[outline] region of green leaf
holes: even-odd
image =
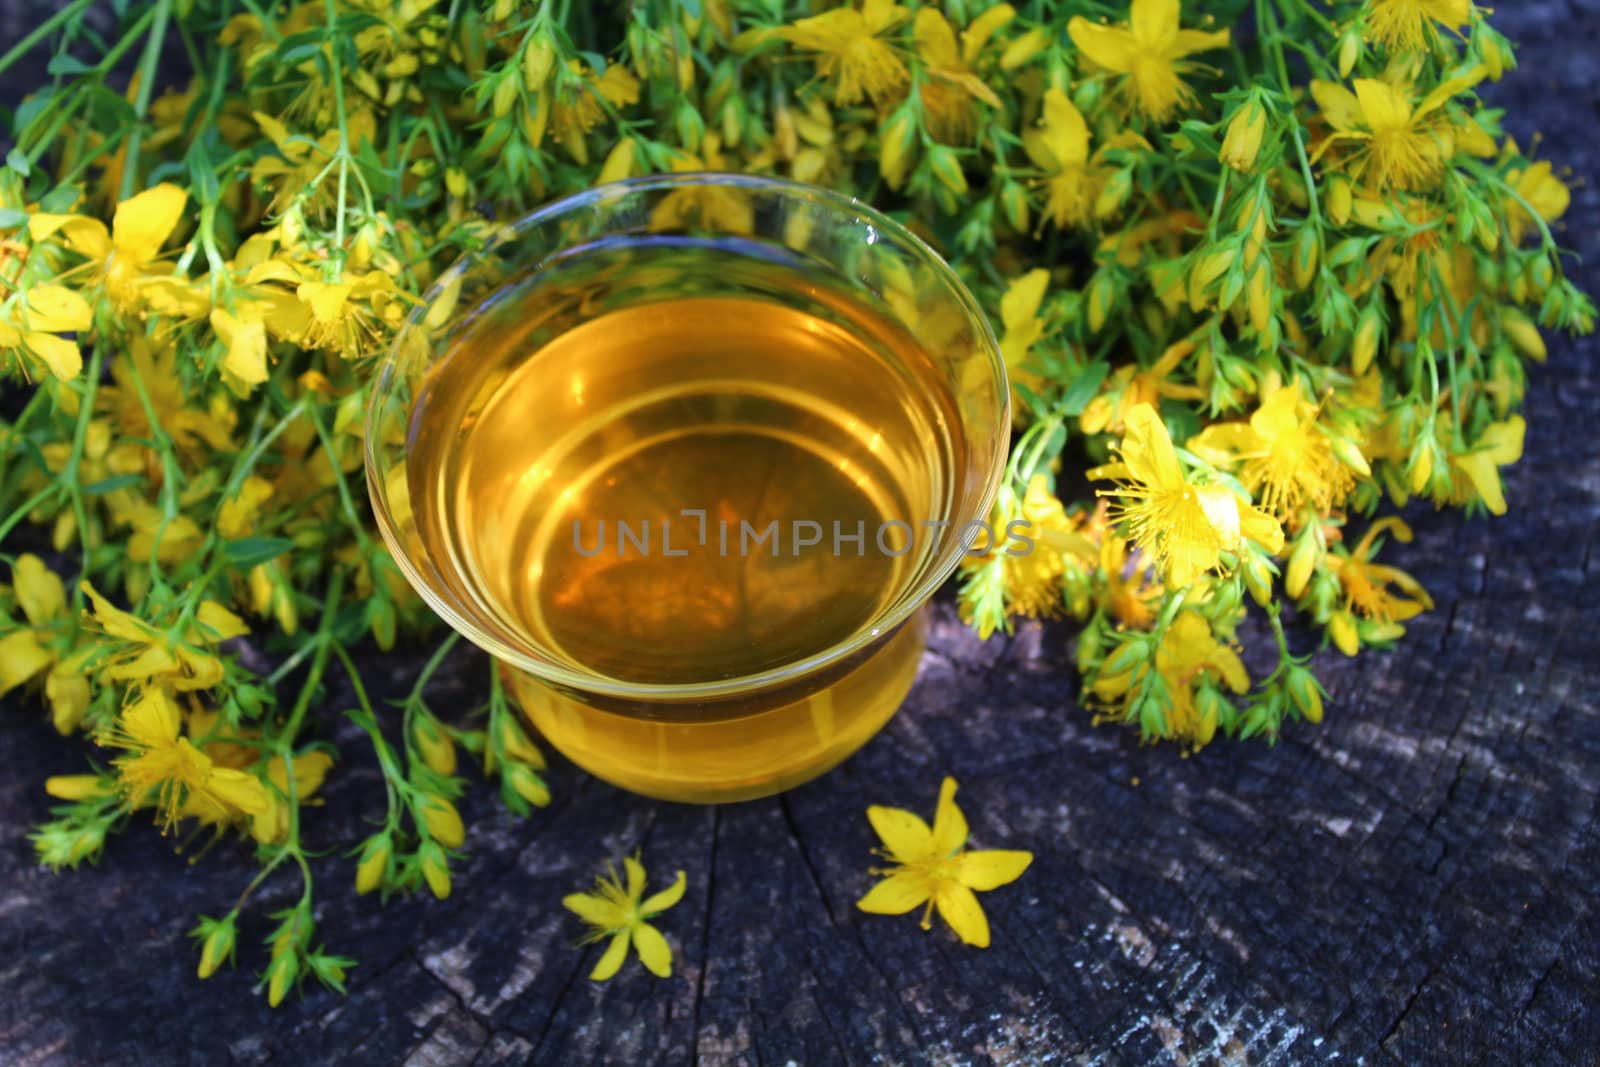
[[[22,226],[28,218],[27,212],[16,208],[0,208],[0,229],[12,229]]]
[[[229,562],[240,567],[248,567],[270,560],[291,550],[294,546],[293,541],[285,538],[250,537],[224,542],[224,553]]]
[[[8,167],[24,178],[28,177],[31,171],[31,166],[25,154],[18,149],[14,148],[6,155],[6,163]]]
[[[1088,365],[1066,390],[1061,402],[1061,411],[1068,416],[1081,415],[1086,406],[1096,395],[1109,370],[1109,364],[1102,360],[1096,360]]]
[[[143,483],[143,476],[135,474],[124,474],[103,479],[84,487],[82,491],[85,496],[95,496],[107,494],[116,490],[135,486]]]
[[[49,75],[56,76],[74,77],[90,72],[94,69],[72,55],[65,53],[54,55],[47,65],[46,71]]]

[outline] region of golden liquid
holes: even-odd
[[[483,623],[508,644],[595,680],[681,688],[735,679],[792,666],[865,632],[877,634],[868,650],[830,668],[708,699],[674,691],[637,699],[552,688],[519,671],[509,675],[520,704],[551,743],[589,771],[628,789],[677,800],[726,800],[773,793],[840,762],[888,720],[912,682],[926,632],[920,615],[898,630],[873,631],[874,622],[916,581],[939,546],[929,534],[889,529],[879,545],[880,523],[947,519],[961,458],[950,389],[922,349],[891,317],[803,268],[731,244],[597,245],[504,290],[431,371],[414,414],[411,498],[427,553]]]

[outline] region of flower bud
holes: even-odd
[[[430,793],[419,804],[423,824],[431,838],[446,849],[460,848],[464,840],[464,825],[458,811],[447,798]]]
[[[1043,51],[1049,44],[1050,38],[1044,28],[1036,26],[1030,29],[1011,42],[1001,55],[1000,62],[1001,69],[1009,72],[1029,62]]]
[[[1298,664],[1289,668],[1285,676],[1285,685],[1291,700],[1309,722],[1316,724],[1323,720],[1323,696],[1321,687],[1311,673]]]
[[[909,105],[896,110],[880,131],[879,165],[885,181],[891,189],[898,190],[903,183],[912,160],[915,146],[915,119]]]
[[[1328,218],[1337,225],[1342,226],[1348,222],[1353,209],[1353,193],[1349,179],[1341,174],[1336,174],[1330,180],[1327,187],[1326,201]]]
[[[1101,673],[1103,677],[1113,677],[1128,673],[1148,659],[1150,651],[1149,642],[1142,637],[1132,637],[1122,642],[1102,664]]]
[[[436,720],[427,715],[419,715],[416,720],[413,735],[415,743],[425,765],[437,773],[448,776],[455,773],[457,765],[456,750],[450,736]]]
[[[1001,206],[1008,223],[1020,234],[1027,234],[1030,220],[1030,207],[1026,191],[1021,184],[1013,181],[1007,181],[1002,186],[1000,196]]]
[[[946,146],[936,144],[928,152],[928,164],[935,178],[954,195],[963,197],[968,191],[968,184],[959,158],[955,152]]]
[[[199,978],[204,979],[214,974],[221,964],[229,959],[234,952],[236,940],[236,931],[234,916],[231,912],[223,921],[211,925],[202,942],[201,956],[197,972]]]
[[[1381,326],[1381,314],[1375,305],[1369,305],[1360,317],[1352,348],[1352,369],[1357,376],[1363,375],[1371,365],[1376,354]]]
[[[521,799],[537,807],[544,807],[549,805],[551,797],[548,787],[539,776],[526,766],[519,763],[510,763],[504,773],[506,780]]]
[[[1291,598],[1298,600],[1304,592],[1321,554],[1319,545],[1313,532],[1308,528],[1297,540],[1289,560],[1285,578],[1285,590]]]
[[[537,770],[543,770],[547,765],[541,751],[527,736],[514,720],[508,717],[500,720],[499,730],[501,747],[509,758],[524,763]]]
[[[1252,553],[1247,556],[1241,569],[1245,584],[1253,600],[1261,607],[1268,607],[1272,601],[1272,574],[1269,565],[1258,555]]]
[[[637,160],[637,156],[633,139],[623,136],[608,154],[597,177],[597,183],[602,184],[627,178],[632,176]]]
[[[1240,172],[1247,172],[1253,169],[1259,153],[1266,124],[1266,111],[1259,101],[1253,97],[1236,110],[1226,129],[1219,157],[1220,162]]]
[[[1341,78],[1349,78],[1361,56],[1362,42],[1360,31],[1354,25],[1345,30],[1339,43],[1338,64]]]
[[[1115,287],[1108,272],[1097,272],[1089,288],[1087,318],[1091,333],[1098,333],[1104,326],[1116,297]]]
[[[1347,467],[1363,477],[1370,477],[1371,469],[1367,459],[1357,444],[1349,438],[1338,434],[1329,434],[1328,439],[1331,450],[1336,458]]]
[[[1501,328],[1517,350],[1525,356],[1538,362],[1544,362],[1547,358],[1547,350],[1545,342],[1538,329],[1530,319],[1517,309],[1507,307],[1502,309],[1500,317]]]
[[[78,775],[52,776],[46,780],[45,787],[47,794],[58,799],[74,801],[110,796],[114,791],[109,780],[93,774],[80,774]]]
[[[1247,287],[1247,310],[1252,328],[1259,334],[1266,334],[1271,324],[1271,288],[1269,284],[1270,271],[1263,266],[1258,266],[1252,274]]]
[[[446,858],[442,850],[434,842],[427,842],[419,850],[420,868],[425,881],[436,898],[442,900],[450,896],[451,886],[451,878]]]
[[[387,834],[379,834],[369,838],[364,848],[362,857],[358,865],[356,879],[356,893],[363,895],[371,892],[382,885],[388,870],[391,853],[391,843]]]
[[[523,51],[523,85],[528,92],[539,92],[545,85],[553,68],[555,59],[555,50],[547,36]]]
[[[275,954],[268,966],[268,1001],[270,1006],[276,1007],[281,1004],[298,973],[299,961],[296,953],[287,952],[280,954]]]
[[[516,101],[518,93],[518,84],[512,77],[501,77],[495,88],[492,98],[492,114],[497,118],[502,118],[509,114]]]
[[[1334,644],[1348,657],[1354,657],[1360,651],[1360,640],[1354,618],[1346,611],[1341,611],[1334,614],[1329,620],[1327,631]]]
[[[1308,225],[1302,228],[1294,246],[1292,254],[1292,271],[1295,289],[1304,292],[1314,280],[1317,268],[1320,248],[1318,236],[1314,228]]]
[[[1131,171],[1127,169],[1121,169],[1114,171],[1101,188],[1094,205],[1095,218],[1105,219],[1115,215],[1121,208],[1131,193],[1133,181]]]

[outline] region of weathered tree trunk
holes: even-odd
[[[480,789],[463,803],[473,831],[449,901],[355,899],[348,850],[382,801],[378,773],[355,738],[305,832],[318,849],[319,921],[332,949],[359,957],[347,999],[318,990],[269,1011],[245,967],[199,983],[186,930],[197,912],[223,913],[255,870],[244,845],[224,844],[193,866],[151,827],[115,838],[98,868],[55,876],[36,867],[24,833],[48,812],[42,778],[82,768],[81,744],[56,738],[37,709],[11,699],[0,727],[0,1060],[9,1063],[513,1062],[726,1063],[1374,1062],[1594,1063],[1600,1046],[1600,823],[1600,566],[1593,557],[1600,506],[1600,393],[1593,341],[1557,342],[1529,388],[1527,457],[1508,474],[1509,517],[1490,521],[1413,509],[1417,541],[1390,551],[1438,601],[1394,653],[1318,658],[1332,695],[1323,727],[1293,726],[1278,747],[1218,742],[1193,759],[1090,722],[1076,702],[1067,626],[1025,627],[1015,638],[979,645],[944,606],[918,687],[889,730],[837,772],[780,798],[715,809],[660,804],[621,793],[557,761],[553,807],[519,822]],[[931,807],[941,774],[955,774],[979,845],[1033,849],[1037,861],[1020,882],[984,897],[995,933],[990,951],[963,948],[945,931],[858,913],[852,902],[870,885],[868,803]],[[1565,237],[1592,261],[1600,252],[1599,56],[1595,2],[1503,4],[1495,23],[1523,44],[1521,69],[1488,91],[1524,143],[1542,130],[1543,154],[1590,178],[1577,186]],[[689,895],[660,923],[675,947],[676,974],[662,982],[633,964],[609,984],[586,980],[596,950],[573,947],[580,928],[558,903],[606,861],[638,847],[654,872],[689,871]],[[299,889],[291,876],[268,883],[240,932],[243,953],[258,956],[266,911]],[[445,683],[463,708],[478,699],[481,659],[463,654]],[[373,658],[402,687],[415,657]],[[1600,274],[1574,267],[1593,293]],[[329,707],[351,702],[334,686]]]

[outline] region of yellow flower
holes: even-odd
[[[58,379],[67,380],[76,377],[82,368],[82,358],[77,341],[56,335],[87,331],[93,322],[90,304],[76,291],[58,284],[39,284],[17,294],[0,305],[0,351],[10,349],[40,364]]]
[[[639,98],[639,83],[634,74],[621,64],[608,64],[604,73],[596,77],[592,68],[574,59],[557,82],[557,90],[549,119],[552,132],[582,164],[587,162],[587,148],[581,148],[583,135],[595,127],[605,116],[608,108],[614,109],[635,103]]]
[[[861,10],[846,6],[800,20],[777,31],[780,37],[802,50],[814,53],[817,74],[833,84],[833,102],[843,105],[855,104],[865,96],[882,105],[901,91],[909,80],[908,70],[898,48],[882,37],[904,20],[907,11],[888,0],[864,0]]]
[[[158,425],[184,459],[202,459],[206,450],[221,451],[233,448],[231,433],[232,409],[225,404],[197,405],[188,398],[179,371],[176,345],[134,335],[111,363],[112,384],[101,387],[96,398],[96,410],[107,413],[119,436],[132,442],[153,440],[156,432],[151,425],[152,410]],[[135,444],[149,455],[153,471],[160,469],[155,449]]]
[[[1371,0],[1365,12],[1364,35],[1367,39],[1391,49],[1406,51],[1416,50],[1429,44],[1435,35],[1434,22],[1438,22],[1455,31],[1471,18],[1472,0]]]
[[[93,652],[93,646],[84,646],[62,656],[63,635],[70,639],[72,620],[61,579],[34,554],[24,553],[17,557],[12,569],[12,592],[29,626],[20,626],[0,638],[0,695],[43,674],[45,681],[45,696],[51,708],[53,722],[59,733],[68,734],[79,725],[90,704],[91,692],[82,665]]]
[[[173,267],[157,262],[162,247],[175,229],[187,205],[187,192],[178,186],[164,182],[117,205],[109,234],[104,224],[97,219],[76,215],[37,213],[29,217],[29,236],[37,243],[60,232],[69,248],[100,264],[106,295],[119,310],[136,310],[145,299],[142,290],[148,285],[167,282]]]
[[[1336,546],[1327,558],[1327,566],[1338,579],[1343,595],[1344,610],[1382,624],[1400,623],[1433,608],[1433,603],[1426,591],[1412,576],[1397,568],[1371,562],[1378,536],[1386,530],[1391,530],[1398,541],[1408,544],[1412,539],[1412,531],[1400,518],[1390,516],[1372,523],[1352,551]],[[1341,639],[1338,644],[1349,654],[1354,654]],[[1392,584],[1398,588],[1398,593],[1388,587]]]
[[[218,766],[180,733],[181,714],[164,688],[149,688],[119,714],[116,725],[100,738],[101,744],[131,753],[115,760],[121,790],[131,807],[154,805],[166,830],[184,815],[194,815],[206,821],[223,822],[242,815],[254,815],[267,811],[267,794],[259,779],[242,771]]]
[[[1089,479],[1114,479],[1119,487],[1099,493],[1119,500],[1112,514],[1113,521],[1128,520],[1130,537],[1138,548],[1155,558],[1168,588],[1187,588],[1204,574],[1222,567],[1222,552],[1239,552],[1248,538],[1275,554],[1283,546],[1282,530],[1272,516],[1239,500],[1226,486],[1193,483],[1185,476],[1165,425],[1152,405],[1138,404],[1126,415],[1127,429],[1119,449],[1120,461],[1088,471]]]
[[[1249,676],[1236,651],[1216,638],[1207,619],[1196,611],[1182,610],[1162,635],[1153,663],[1165,686],[1169,699],[1162,736],[1192,743],[1197,749],[1212,740],[1218,725],[1215,705],[1202,706],[1195,695],[1204,681],[1221,682],[1237,695],[1249,690]],[[1124,701],[1124,719],[1131,708],[1126,704],[1138,690],[1136,683],[1149,668],[1142,663],[1130,671],[1096,680],[1093,686],[1094,695],[1102,701]]]
[[[1039,313],[1049,282],[1049,271],[1041,267],[1011,281],[1000,302],[1000,313],[1003,329],[1000,345],[1009,379],[1013,384],[1021,383],[1037,390],[1042,383],[1037,372],[1023,367],[1033,347],[1044,335],[1045,324]],[[1013,405],[1020,415],[1026,406],[1018,402]]]
[[[1521,199],[1509,199],[1506,205],[1506,226],[1512,244],[1520,244],[1535,225],[1535,221],[1522,204],[1526,202],[1545,223],[1553,222],[1563,216],[1570,205],[1571,191],[1567,184],[1555,176],[1550,162],[1542,161],[1507,173],[1507,183]]]
[[[1001,99],[969,68],[970,58],[983,45],[969,34],[965,50],[958,48],[955,33],[947,20],[935,7],[919,9],[912,25],[917,54],[924,66],[924,77],[920,84],[919,95],[927,128],[935,139],[947,143],[970,143],[976,128],[977,102],[998,109],[1002,107]],[[1001,24],[991,19],[980,27],[987,35]]]
[[[1064,606],[1062,579],[1074,556],[1080,559],[1092,559],[1096,548],[1080,531],[1081,523],[1067,516],[1061,502],[1049,489],[1044,474],[1035,473],[1030,479],[1016,516],[1029,524],[1017,530],[1033,543],[1025,552],[1021,543],[1007,540],[992,548],[1002,555],[1007,609],[1010,613],[1027,617],[1060,617]],[[997,528],[997,534],[1003,533],[1012,516]]]
[[[80,586],[91,602],[91,616],[106,636],[119,640],[123,646],[102,671],[106,679],[116,681],[156,682],[179,691],[207,689],[223,679],[223,665],[207,646],[247,633],[249,629],[235,614],[213,601],[203,601],[180,640],[113,606],[86,581]]]
[[[269,763],[267,776],[274,789],[264,791],[264,804],[261,810],[251,815],[251,835],[259,844],[268,844],[285,840],[289,831],[290,804],[297,805],[311,798],[320,788],[334,760],[326,751],[314,750],[295,755],[292,761],[294,792],[290,800],[288,767],[281,755],[275,755]]]
[[[673,885],[641,900],[646,881],[646,872],[636,856],[624,859],[627,883],[625,888],[614,866],[608,866],[607,873],[597,878],[595,890],[589,893],[574,893],[563,898],[563,904],[592,928],[583,943],[588,943],[611,937],[611,942],[589,975],[592,980],[603,981],[615,976],[625,959],[630,942],[647,969],[659,977],[669,977],[671,972],[671,950],[664,936],[646,921],[670,908],[680,901],[686,889],[686,874],[680,870]]]
[[[1407,89],[1374,79],[1355,79],[1353,93],[1339,85],[1314,79],[1311,93],[1334,130],[1315,151],[1314,161],[1336,144],[1356,142],[1348,162],[1351,174],[1378,189],[1416,190],[1427,187],[1436,180],[1456,151],[1454,124],[1438,113],[1448,100],[1481,81],[1485,73],[1480,66],[1440,84],[1414,107]]]
[[[1128,541],[1107,531],[1103,533],[1098,555],[1099,571],[1105,582],[1099,600],[1104,609],[1122,628],[1148,630],[1156,620],[1155,608],[1162,596],[1163,590],[1160,581],[1154,573],[1154,562],[1146,552],[1128,552]]]
[[[1124,428],[1127,413],[1140,404],[1155,406],[1163,398],[1198,400],[1204,398],[1204,391],[1197,386],[1171,382],[1169,378],[1180,362],[1194,351],[1194,341],[1182,340],[1169,346],[1155,364],[1146,369],[1133,364],[1121,366],[1112,374],[1104,391],[1087,404],[1079,419],[1080,427],[1085,433],[1092,434],[1108,431],[1117,432]]]
[[[221,308],[211,310],[210,321],[213,329],[226,351],[222,363],[223,370],[239,382],[246,390],[267,380],[267,338],[261,310],[257,304],[241,308],[237,316]]]
[[[943,779],[932,829],[916,814],[901,809],[878,806],[868,807],[867,816],[884,847],[880,854],[893,861],[893,866],[871,872],[886,876],[856,903],[859,909],[872,914],[901,915],[925,904],[921,927],[929,930],[934,907],[963,942],[983,948],[990,944],[989,923],[973,891],[989,891],[1014,881],[1027,869],[1033,857],[1030,852],[1010,850],[967,851],[968,821],[953,801],[958,783],[948,776]]]
[[[1205,32],[1179,29],[1180,0],[1133,0],[1127,25],[1111,26],[1093,23],[1078,15],[1068,23],[1068,33],[1077,48],[1098,66],[1126,77],[1126,89],[1138,111],[1152,119],[1162,122],[1193,99],[1193,92],[1181,78],[1194,65],[1183,60],[1189,55],[1227,46],[1230,35],[1228,30]]]
[[[1059,228],[1081,225],[1089,219],[1098,191],[1099,179],[1089,160],[1089,133],[1085,119],[1069,98],[1058,88],[1051,87],[1044,95],[1041,128],[1026,131],[1022,142],[1030,158],[1047,175],[1039,181],[1046,191],[1046,201],[1043,214]]]
[[[1266,111],[1259,99],[1251,98],[1237,109],[1227,126],[1218,159],[1233,169],[1247,173],[1253,169],[1260,150],[1267,119]]]
[[[372,354],[379,347],[386,331],[398,325],[403,315],[399,294],[388,274],[376,270],[347,277],[336,282],[302,281],[295,291],[310,316],[301,342],[305,345],[331,351],[346,359],[353,359]]]
[[[1341,504],[1355,485],[1352,471],[1336,458],[1332,438],[1318,425],[1322,407],[1303,401],[1299,379],[1269,394],[1247,422],[1215,423],[1187,442],[1188,449],[1214,465],[1225,466],[1242,463],[1239,473],[1245,487],[1280,521],[1298,523],[1307,504],[1323,515]]]
[[[1451,502],[1462,504],[1480,498],[1492,515],[1505,515],[1507,508],[1498,468],[1517,462],[1521,458],[1527,425],[1522,415],[1514,415],[1507,419],[1489,424],[1470,451],[1450,454],[1452,481]],[[1449,426],[1441,428],[1441,436],[1454,434]]]

